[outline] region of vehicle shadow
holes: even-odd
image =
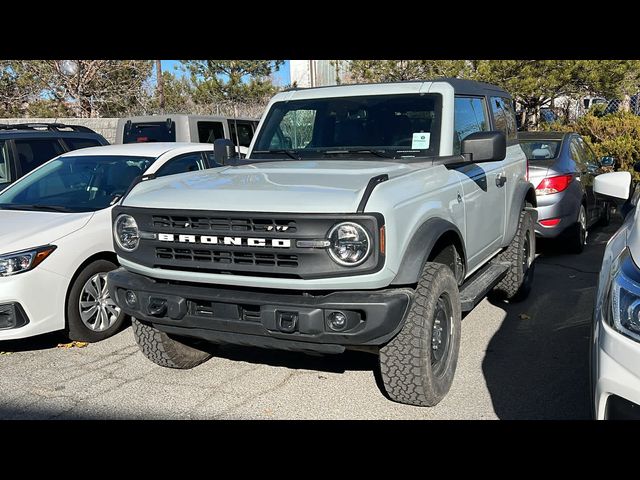
[[[488,344],[482,366],[485,379],[497,416],[502,419],[590,419],[589,392],[588,350],[592,313],[601,261],[607,241],[620,225],[621,219],[616,217],[608,227],[592,229],[582,255],[568,254],[561,243],[539,242],[537,250],[536,269],[532,291],[526,301],[510,304],[491,299],[492,303],[505,311],[506,315],[499,329]]]
[[[314,370],[331,373],[343,373],[347,371],[364,371],[377,369],[378,362],[376,356],[366,352],[354,351],[346,351],[342,354],[310,354],[299,352],[267,349],[228,345],[221,345],[212,353],[217,357],[224,358],[230,360],[294,369]]]
[[[12,352],[10,353],[21,352],[43,350],[54,348],[59,344],[69,342],[69,341],[62,332],[54,332],[18,340],[12,340],[0,341],[0,352]]]

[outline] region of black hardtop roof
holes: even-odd
[[[440,77],[431,79],[402,81],[396,82],[372,82],[369,84],[384,85],[410,83],[439,82],[445,82],[450,84],[454,89],[456,94],[469,95],[474,95],[497,94],[504,97],[512,98],[510,94],[501,88],[491,84],[474,80],[445,77]],[[326,88],[346,87],[359,85],[363,84],[341,84],[339,85],[334,85],[318,87],[293,87],[283,90],[285,91],[308,90]]]
[[[518,140],[562,140],[566,136],[575,134],[575,132],[568,132],[546,131],[530,131],[526,132],[518,132]]]

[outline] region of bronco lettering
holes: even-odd
[[[157,236],[158,240],[166,242],[196,243],[218,245],[228,245],[241,246],[260,247],[291,248],[291,240],[287,239],[274,239],[256,238],[234,237],[203,236],[191,235],[177,235],[172,234],[160,233]]]

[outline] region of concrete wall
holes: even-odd
[[[115,143],[116,129],[118,118],[0,118],[0,124],[27,123],[63,123],[71,125],[80,125],[85,126],[95,131],[103,136],[111,143]]]

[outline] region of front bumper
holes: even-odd
[[[68,280],[58,274],[48,271],[42,265],[31,271],[7,277],[0,278],[0,305],[18,305],[25,320],[18,322],[19,328],[0,328],[0,341],[19,339],[62,329],[65,324],[65,302]]]
[[[640,344],[616,331],[608,325],[599,322],[596,338],[594,366],[595,406],[595,415],[597,419],[620,418],[629,418],[640,419]]]
[[[392,289],[372,291],[343,291],[318,295],[295,291],[284,293],[258,289],[244,289],[175,282],[159,281],[120,269],[108,273],[108,284],[113,299],[128,314],[168,333],[202,339],[215,343],[225,343],[294,350],[339,353],[350,347],[381,345],[397,334],[402,326],[405,314],[413,297],[412,289]],[[335,331],[330,328],[331,315],[335,312],[343,313],[347,320],[344,330]],[[135,292],[136,302],[130,305],[125,301],[127,291]]]

